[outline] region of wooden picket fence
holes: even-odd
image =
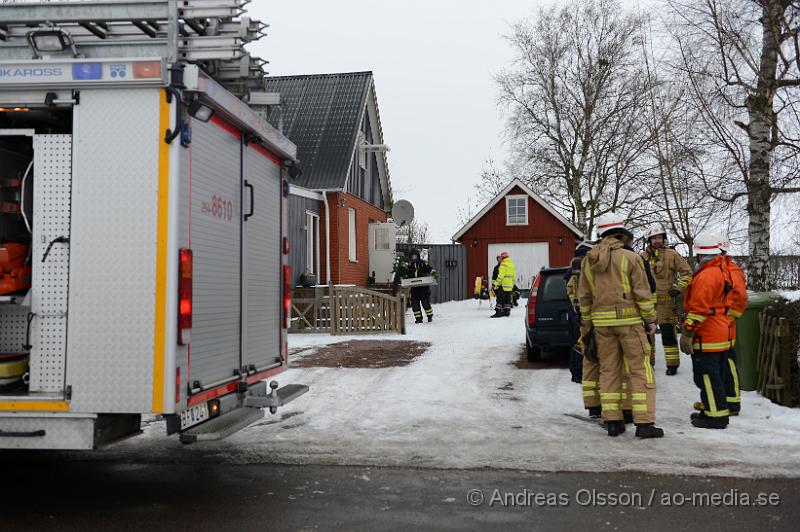
[[[346,334],[370,334],[388,332],[405,334],[406,295],[401,294],[397,297],[359,287],[339,287],[321,288],[314,291],[314,297],[293,298],[291,304],[290,332],[317,332],[337,335]]]
[[[791,406],[792,402],[791,393],[791,383],[790,356],[792,349],[789,328],[789,320],[785,317],[770,315],[770,308],[766,307],[761,313],[759,318],[761,331],[757,356],[758,380],[757,388],[760,393],[774,402],[786,406]]]

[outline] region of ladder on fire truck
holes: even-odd
[[[0,4],[0,49],[6,59],[36,59],[46,54],[37,52],[31,37],[34,32],[43,32],[58,35],[65,47],[61,56],[98,58],[163,57],[168,63],[181,62],[194,63],[236,96],[248,100],[252,92],[264,92],[266,61],[253,56],[245,49],[245,45],[265,37],[268,25],[241,15],[251,0],[88,0],[43,2],[39,0],[3,0]]]

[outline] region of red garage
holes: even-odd
[[[529,289],[534,275],[543,267],[567,266],[572,259],[576,241],[582,237],[582,233],[521,181],[515,179],[453,236],[453,241],[461,243],[467,248],[467,263],[468,286],[471,294],[473,280],[480,276],[491,277],[491,272],[495,264],[495,257],[502,251],[507,251],[517,266],[517,286],[523,289]]]

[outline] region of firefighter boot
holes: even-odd
[[[592,406],[594,407],[590,407],[586,410],[588,410],[589,417],[595,419],[600,418],[602,413],[601,406]]]
[[[615,420],[613,421],[607,421],[606,424],[607,431],[609,436],[615,437],[625,432],[625,424],[623,420]]]
[[[630,424],[634,422],[633,417],[633,412],[630,410],[623,410],[623,419],[625,424]]]
[[[709,417],[700,413],[697,417],[691,420],[691,424],[696,428],[715,429],[725,429],[729,422],[727,417],[715,418]]]
[[[668,376],[672,376],[676,375],[678,370],[678,366],[667,366],[666,371],[666,375]]]
[[[495,314],[491,315],[490,318],[495,318],[504,317],[504,312],[498,307],[496,307],[495,312]]]
[[[423,319],[420,317],[415,319],[415,323],[423,323]]]
[[[431,315],[430,314],[427,318],[427,320],[429,323],[433,321],[433,316]]]
[[[664,432],[663,429],[657,427],[653,424],[639,424],[636,428],[635,436],[642,439],[651,438],[660,438],[664,436]]]

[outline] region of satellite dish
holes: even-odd
[[[392,209],[392,217],[396,225],[399,227],[409,224],[414,218],[414,209],[412,204],[406,200],[400,200],[395,202]]]

